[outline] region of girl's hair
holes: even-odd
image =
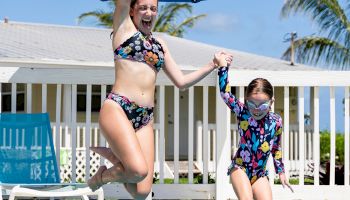
[[[131,8],[134,7],[135,3],[136,5],[137,0],[131,0],[130,6]],[[159,2],[159,0],[156,1]]]
[[[135,3],[138,1],[136,0],[131,0],[130,7],[134,7]]]
[[[253,80],[249,83],[249,84],[246,91],[245,95],[245,99],[255,93],[263,93],[267,95],[271,100],[273,96],[273,87],[269,81],[263,78],[257,78]]]

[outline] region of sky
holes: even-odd
[[[299,37],[306,36],[319,33],[317,27],[307,16],[299,15],[293,15],[288,18],[281,19],[280,15],[280,11],[283,5],[283,0],[207,0],[193,5],[193,15],[207,14],[206,18],[198,22],[193,29],[187,31],[184,38],[230,49],[276,58],[280,58],[288,46],[288,42],[284,42],[284,38],[291,32],[296,32]],[[101,2],[98,0],[0,0],[0,21],[6,16],[10,21],[37,23],[62,25],[73,26],[83,26],[96,27],[96,22],[92,19],[88,19],[82,23],[78,24],[77,19],[80,14],[101,9],[108,11],[110,9],[105,2]],[[329,129],[329,95],[329,89],[325,88],[320,90],[320,109],[321,117],[320,130]],[[336,123],[337,131],[343,132],[344,128],[344,123],[342,101],[344,97],[342,88],[336,89],[336,110],[337,108]],[[305,94],[306,101],[308,101],[308,94]],[[310,109],[306,106],[306,112]]]

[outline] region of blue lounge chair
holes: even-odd
[[[104,196],[102,188],[93,192],[84,184],[76,184],[78,183],[66,184],[60,183],[59,173],[54,148],[49,118],[48,113],[26,114],[0,113],[0,200],[2,200],[2,196],[9,196],[9,200],[13,200],[17,197],[81,197],[87,200],[89,195],[98,196],[98,200],[103,200]]]

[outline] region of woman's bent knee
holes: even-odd
[[[141,181],[145,178],[147,177],[148,173],[148,167],[146,166],[142,166],[144,167],[139,167],[134,169],[130,169],[126,170],[127,178],[129,183],[137,183]]]

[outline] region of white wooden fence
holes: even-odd
[[[208,144],[203,146],[202,145],[203,125],[201,121],[197,121],[195,130],[196,140],[192,149],[196,149],[194,163],[193,163],[200,173],[203,173],[203,149],[207,147],[208,159],[209,157],[208,168],[208,172],[215,175],[216,171],[216,150],[216,128],[215,124],[209,124],[208,129]],[[91,133],[89,145],[86,145],[86,130],[85,123],[77,123],[76,129],[77,136],[76,147],[76,180],[84,181],[85,173],[84,169],[86,165],[86,147],[100,145],[100,131],[97,123],[91,123],[90,132]],[[72,166],[71,129],[67,124],[62,123],[60,129],[59,137],[60,143],[60,158],[61,180],[64,182],[71,181],[72,172],[71,170]],[[285,162],[288,160],[288,171],[291,177],[298,177],[300,165],[299,158],[299,135],[298,130],[294,129],[289,132],[289,149],[288,149],[289,158],[284,158]],[[313,176],[313,170],[309,167],[313,162],[313,143],[312,130],[307,130],[305,133],[304,140],[307,141],[304,146],[305,150],[305,160],[304,173],[309,176]],[[100,164],[103,163],[109,165],[111,164],[106,161],[105,162],[96,154],[90,152],[90,176],[96,172]],[[239,136],[237,130],[237,124],[231,124],[232,150],[233,154],[237,149],[239,141]],[[169,178],[173,179],[175,176],[174,171],[174,167],[169,167],[169,163],[173,163],[171,159],[169,162],[165,161],[165,178]],[[159,173],[159,148],[154,148],[156,149],[155,154],[155,173]],[[158,130],[159,124],[155,124],[155,146],[159,147],[159,128]],[[56,138],[56,125],[52,123],[52,127],[54,138]],[[187,161],[178,161],[183,163],[187,164]],[[185,173],[187,174],[187,169]]]
[[[274,170],[270,170],[270,179],[275,199],[345,199],[346,196],[350,196],[349,177],[349,100],[350,72],[311,72],[283,71],[277,72],[263,71],[235,71],[230,77],[230,84],[239,87],[238,97],[242,99],[244,92],[244,88],[250,80],[246,80],[246,77],[263,77],[269,79],[274,86],[284,87],[284,125],[283,140],[284,158],[294,158],[285,160],[288,176],[292,174],[291,169],[298,170],[299,184],[294,186],[296,192],[292,193],[273,183]],[[179,151],[180,135],[179,130],[181,125],[179,121],[179,90],[174,88],[174,136],[166,140],[173,140],[174,148],[173,162],[174,166],[174,184],[164,184],[166,175],[165,148],[165,138],[166,134],[165,125],[165,86],[173,86],[163,73],[159,73],[157,82],[158,100],[157,110],[158,115],[155,126],[156,154],[156,166],[159,170],[159,184],[154,184],[153,190],[156,198],[167,199],[181,199],[185,198],[196,199],[214,198],[219,199],[235,198],[235,196],[226,173],[232,151],[231,147],[237,143],[237,136],[225,133],[231,133],[230,113],[217,91],[215,102],[208,101],[210,87],[216,88],[216,75],[212,74],[196,85],[202,89],[202,114],[202,140],[197,141],[202,147],[202,165],[203,183],[194,185],[194,146],[195,138],[194,127],[196,123],[193,115],[194,105],[194,91],[193,87],[188,90],[188,159],[187,157],[188,179],[188,184],[179,184],[180,177],[179,172],[180,166]],[[77,154],[82,146],[91,145],[91,141],[98,141],[99,145],[106,145],[106,141],[102,137],[95,135],[98,131],[97,125],[91,122],[91,91],[92,85],[101,85],[101,104],[106,92],[106,85],[113,83],[113,72],[109,69],[86,69],[82,66],[75,69],[0,67],[0,84],[11,83],[11,112],[16,112],[16,87],[18,83],[25,84],[26,104],[27,112],[32,112],[32,99],[33,93],[32,84],[41,84],[41,112],[47,112],[48,92],[47,88],[48,84],[56,85],[55,104],[55,119],[53,126],[56,133],[66,133],[70,131],[70,148],[72,152],[70,161],[71,182],[79,181],[77,175]],[[320,156],[319,147],[319,86],[327,86],[330,90],[330,107],[331,118],[330,181],[330,185],[319,185],[319,160]],[[345,134],[345,158],[344,185],[335,185],[335,112],[341,112],[335,110],[335,98],[334,89],[335,85],[345,87],[344,94]],[[313,99],[314,123],[312,128],[315,134],[311,135],[305,131],[304,120],[304,87],[312,87],[314,92]],[[298,130],[294,131],[290,128],[289,119],[289,87],[298,87]],[[77,84],[86,85],[86,118],[82,125],[77,122]],[[67,125],[61,122],[63,104],[61,100],[63,96],[62,87],[71,88],[71,119]],[[104,187],[106,197],[123,198],[130,197],[126,192],[121,184],[109,184]],[[310,160],[315,163],[314,180],[314,185],[304,185],[305,165]],[[68,141],[63,134],[55,134],[55,142],[58,162],[63,149],[62,144]],[[209,184],[209,179],[211,155],[213,155],[216,184]],[[214,125],[208,124],[209,112],[209,106],[215,106],[215,113],[209,113],[216,116]],[[83,182],[89,178],[91,166],[90,161],[85,159],[85,175]],[[84,137],[80,138],[79,128],[84,127]],[[86,148],[85,157],[89,157],[91,152]],[[306,143],[312,137],[312,144]],[[293,162],[295,159],[299,162],[293,166]],[[213,133],[215,137],[209,137],[209,133]],[[216,138],[211,143],[210,138]],[[208,146],[214,144],[214,149]],[[271,168],[271,161],[268,166]]]

